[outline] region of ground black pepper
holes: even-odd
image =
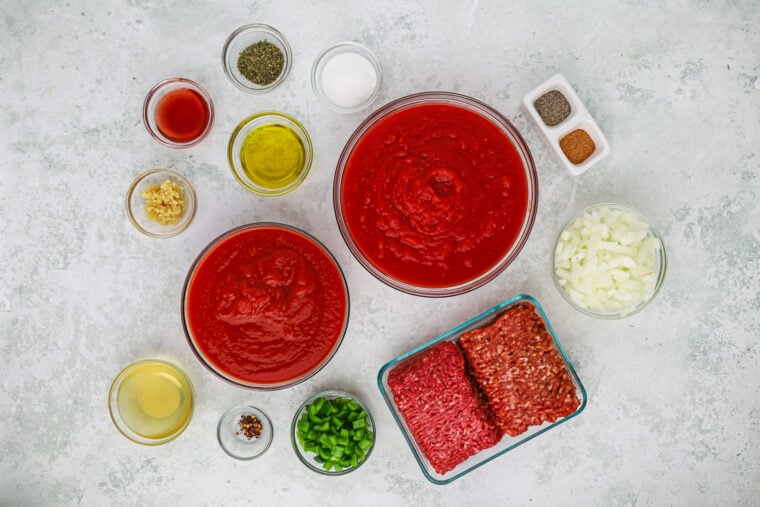
[[[571,112],[571,106],[563,94],[556,90],[551,90],[535,100],[533,104],[539,115],[547,126],[556,126],[568,117]]]
[[[257,417],[252,415],[241,415],[238,424],[240,431],[236,431],[236,435],[244,435],[249,441],[260,436],[263,428],[261,423]]]
[[[266,40],[263,40],[247,46],[240,54],[238,58],[237,67],[240,73],[248,80],[258,85],[265,86],[274,82],[281,75],[285,62],[285,58],[281,49],[274,44]]]

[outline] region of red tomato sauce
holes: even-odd
[[[276,384],[298,379],[320,365],[332,352],[341,338],[348,317],[347,293],[341,273],[332,258],[316,242],[297,232],[275,226],[263,226],[234,233],[210,249],[198,264],[188,286],[186,303],[187,323],[196,345],[212,366],[232,377],[246,382],[260,384]]]
[[[459,106],[444,104],[428,104],[413,106],[389,115],[366,132],[349,155],[342,181],[343,213],[351,237],[364,256],[379,270],[392,278],[421,287],[447,287],[473,280],[497,264],[516,240],[527,212],[528,202],[527,180],[519,154],[513,144],[498,127],[478,114]]]
[[[180,88],[166,93],[160,100],[156,107],[155,118],[157,128],[165,137],[174,142],[182,143],[191,141],[202,135],[206,128],[209,120],[209,106],[201,95],[194,90],[186,88]]]

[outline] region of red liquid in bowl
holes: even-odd
[[[343,277],[336,263],[323,247],[299,231],[276,225],[258,225],[233,231],[213,244],[197,263],[187,282],[184,305],[186,330],[200,358],[228,380],[247,386],[282,387],[307,377],[325,364],[337,347],[343,335],[348,320],[348,297]]]
[[[155,111],[155,118],[156,126],[162,135],[173,142],[180,143],[190,142],[202,135],[208,125],[210,113],[208,105],[202,96],[194,90],[187,88],[180,88],[168,92],[160,98]]]
[[[341,187],[344,220],[351,237],[359,250],[374,267],[389,277],[418,287],[435,288],[456,286],[477,278],[499,263],[518,238],[528,211],[528,182],[521,158],[512,142],[498,126],[474,111],[453,104],[422,104],[411,106],[390,114],[368,129],[355,145],[347,159]]]

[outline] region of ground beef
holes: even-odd
[[[515,436],[527,430],[528,426],[551,422],[571,414],[578,408],[579,402],[568,369],[553,344],[553,339],[541,317],[529,303],[521,303],[500,314],[492,324],[463,334],[460,338],[460,343],[472,374],[485,394],[496,418],[496,423],[502,432]]]
[[[397,406],[415,440],[433,468],[440,474],[444,474],[471,456],[498,443],[503,434],[495,424],[492,413],[485,398],[467,373],[464,358],[456,344],[444,341],[393,369],[388,376],[388,383]]]

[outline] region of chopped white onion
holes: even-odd
[[[657,283],[657,269],[659,242],[651,235],[649,225],[633,212],[603,206],[584,213],[570,224],[561,234],[556,246],[554,267],[558,283],[570,299],[578,306],[597,313],[626,315],[651,296]]]

